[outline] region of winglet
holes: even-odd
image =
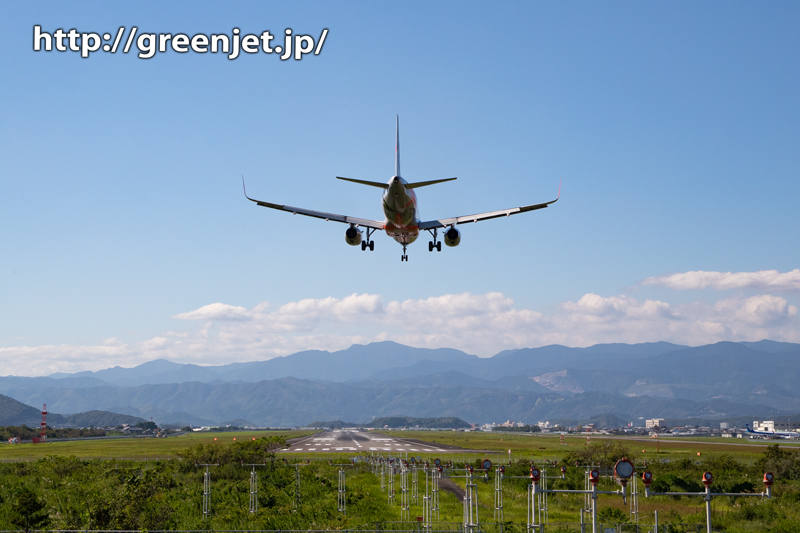
[[[242,180],[244,196],[249,200],[254,202],[258,202],[259,201],[252,198],[251,198],[247,195],[246,190],[245,183],[243,175],[242,176]]]
[[[399,140],[399,115],[396,115],[396,146],[395,169],[395,176],[399,177],[401,176],[400,171],[400,163]]]

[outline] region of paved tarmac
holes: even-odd
[[[283,451],[288,453],[311,452],[354,452],[366,454],[373,453],[418,453],[422,454],[455,451],[452,447],[393,437],[379,433],[353,430],[334,430],[295,441],[291,444],[290,448]]]

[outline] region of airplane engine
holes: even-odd
[[[358,246],[362,241],[362,232],[353,226],[351,226],[346,230],[345,237],[346,243],[352,246]]]
[[[460,232],[452,226],[445,232],[444,237],[444,243],[449,247],[454,247],[459,245],[461,240]]]

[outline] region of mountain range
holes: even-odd
[[[419,349],[390,342],[356,345],[338,352],[308,351],[262,361],[205,366],[154,360],[132,368],[115,367],[94,372],[59,373],[37,378],[0,376],[0,393],[30,405],[48,404],[55,412],[74,413],[98,409],[153,419],[158,423],[204,425],[243,419],[259,425],[280,426],[304,425],[316,420],[349,420],[364,423],[381,416],[454,417],[477,423],[511,420],[533,423],[550,418],[583,420],[605,414],[633,422],[650,417],[719,419],[749,416],[773,417],[800,411],[800,344],[760,341],[688,347],[664,342],[637,344],[606,344],[577,349],[558,345],[505,351],[485,359],[453,349]]]

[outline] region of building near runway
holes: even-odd
[[[788,421],[784,422],[780,421],[771,421],[753,421],[753,427],[754,431],[770,432],[781,431],[796,431],[800,430],[800,423]]]

